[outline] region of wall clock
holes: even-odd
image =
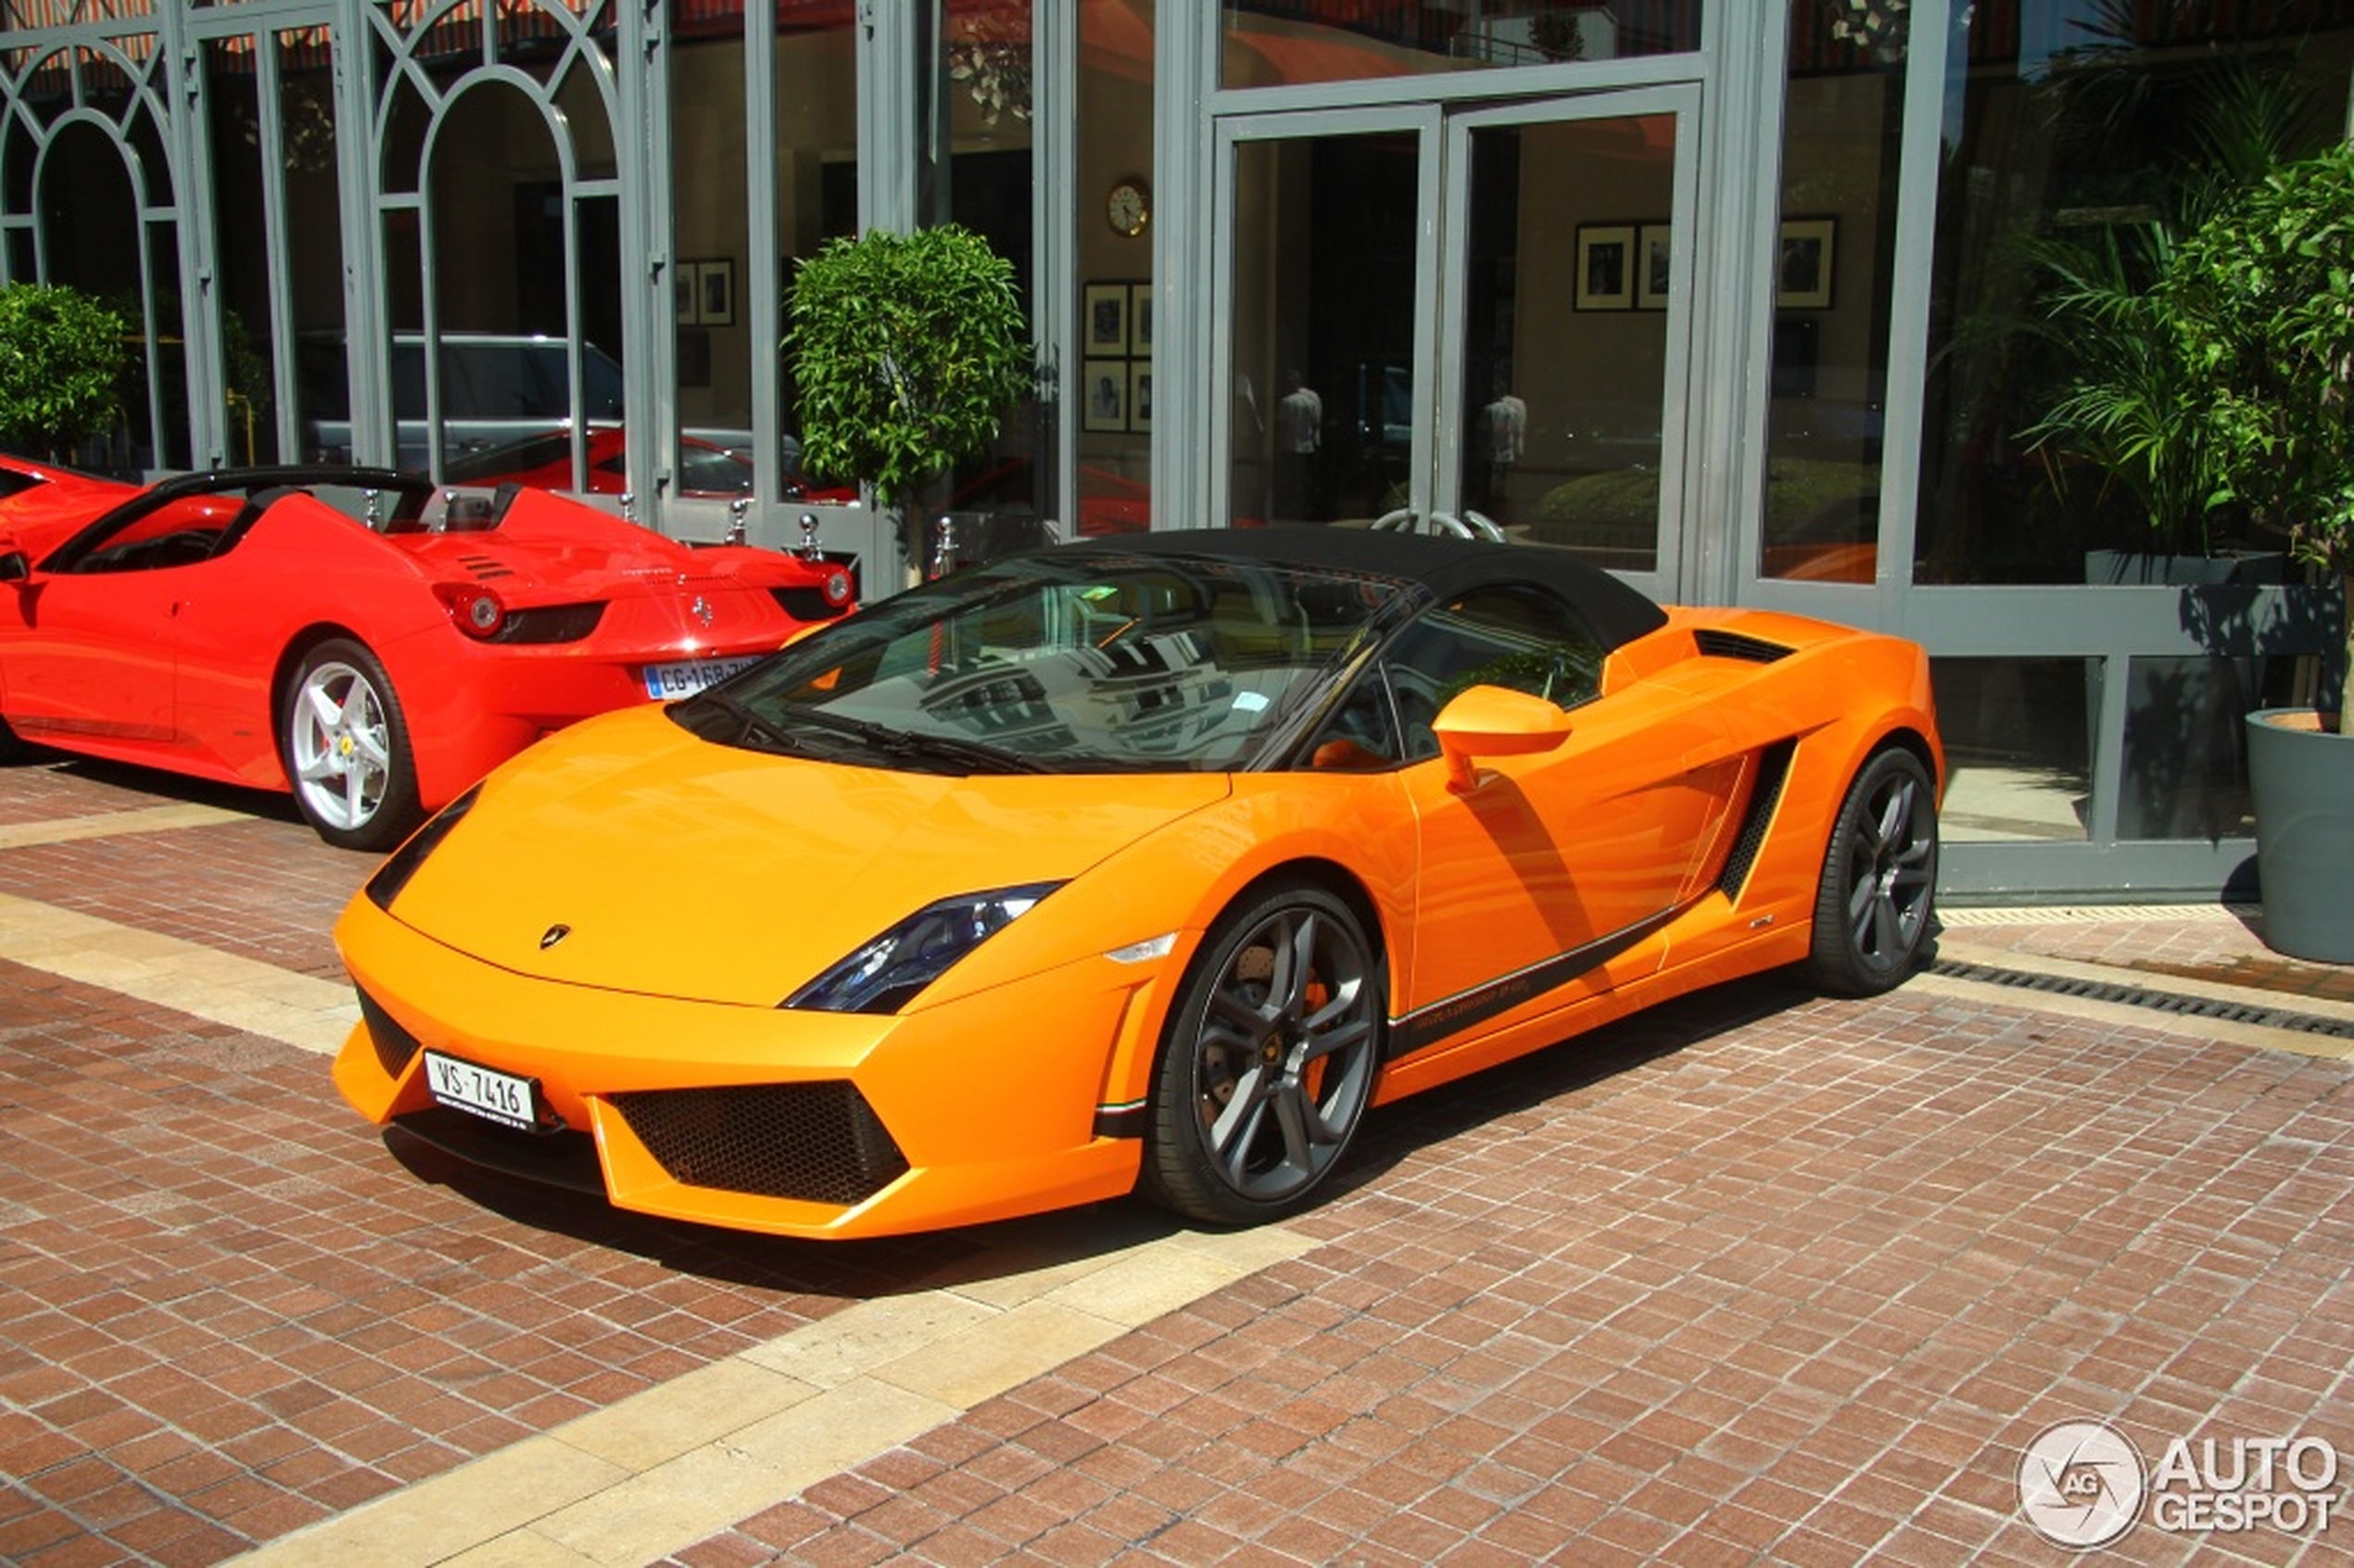
[[[1142,234],[1149,222],[1150,215],[1149,195],[1144,182],[1134,179],[1123,179],[1112,186],[1107,197],[1106,215],[1110,227],[1117,233],[1132,237]]]

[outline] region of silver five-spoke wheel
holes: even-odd
[[[416,785],[406,729],[391,684],[375,657],[357,643],[337,639],[320,644],[307,654],[288,689],[282,715],[281,744],[287,775],[300,809],[323,838],[344,847],[386,849],[405,834],[416,816]]]

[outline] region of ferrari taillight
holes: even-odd
[[[853,590],[851,579],[845,571],[836,570],[828,575],[821,587],[825,601],[829,606],[839,609],[849,602]]]
[[[502,601],[493,590],[478,585],[438,584],[433,589],[457,626],[469,636],[481,640],[496,637],[506,617],[506,611]]]

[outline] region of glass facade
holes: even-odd
[[[844,0],[264,0],[162,6],[129,0],[0,3],[0,281],[69,282],[118,304],[134,341],[120,426],[80,458],[126,475],[234,462],[403,462],[449,483],[547,485],[682,537],[819,544],[860,557],[869,591],[1044,538],[1200,525],[1442,523],[1576,550],[1666,599],[1760,604],[1907,634],[1930,649],[1953,764],[1949,892],[2071,894],[2234,887],[2252,851],[2237,712],[2343,677],[2320,666],[2338,608],[2243,516],[2186,490],[2164,449],[2105,442],[2075,414],[2149,367],[2133,334],[2091,332],[2069,281],[2133,289],[2222,184],[2348,134],[2354,0],[1912,0],[1911,5],[1681,0],[980,0],[862,7]],[[834,237],[956,221],[984,234],[1016,267],[1037,352],[1037,395],[1007,411],[1000,438],[919,499],[923,533],[900,536],[849,476],[804,469],[785,305],[795,265]]]
[[[1779,196],[1776,223],[1760,573],[1767,578],[1869,584],[1877,575],[1902,118],[1909,54],[1900,32],[1835,37],[1801,12],[1790,31]]]
[[[2027,0],[1984,0],[1964,9],[1943,100],[1946,156],[1937,174],[1938,239],[1930,305],[1930,359],[1913,575],[1921,583],[2116,583],[2115,554],[2201,555],[2280,550],[2227,511],[2215,515],[2164,446],[2114,441],[2052,416],[2072,388],[2090,386],[2120,410],[2137,394],[2162,403],[2164,366],[2129,335],[2090,331],[2059,299],[2078,281],[2128,290],[2144,284],[2167,242],[2185,233],[2217,185],[2345,137],[2354,62],[2354,6],[2333,5],[2033,4]]]
[[[1693,51],[1701,44],[1701,0],[1638,0],[1602,6],[1576,0],[1529,0],[1521,4],[1468,6],[1441,0],[1228,0],[1221,9],[1221,84],[1231,89],[1359,82],[1410,75],[1601,61]]]

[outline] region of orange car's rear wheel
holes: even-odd
[[[1339,899],[1308,883],[1285,883],[1228,913],[1210,932],[1173,1009],[1156,1069],[1142,1185],[1145,1195],[1189,1217],[1216,1224],[1275,1219],[1303,1207],[1345,1155],[1370,1103],[1383,1041],[1386,992],[1382,959],[1356,915]]]
[[[406,726],[391,681],[372,651],[357,642],[339,639],[323,641],[309,651],[286,690],[280,721],[280,748],[287,778],[301,812],[323,839],[340,847],[374,851],[392,848],[420,818],[415,769]]]
[[[1928,768],[1911,751],[1893,746],[1874,754],[1854,780],[1834,825],[1817,893],[1808,977],[1821,989],[1842,995],[1872,995],[1892,989],[1912,972],[1930,935],[1938,844],[1935,791]]]

